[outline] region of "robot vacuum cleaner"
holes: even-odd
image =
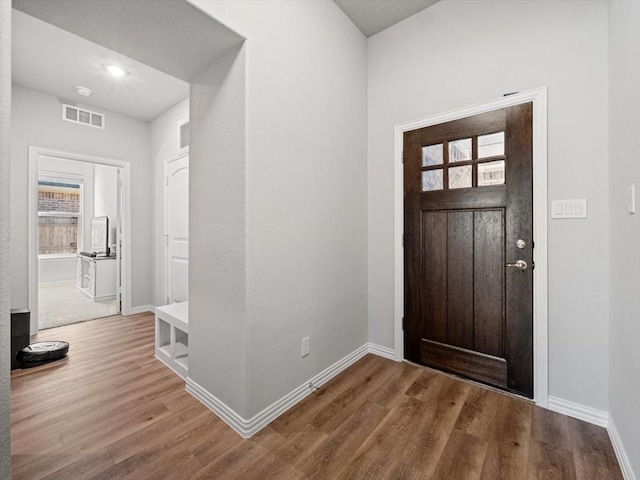
[[[29,368],[45,364],[65,357],[69,349],[69,343],[62,341],[47,341],[45,342],[40,342],[29,345],[17,353],[16,358],[21,364],[22,368]]]

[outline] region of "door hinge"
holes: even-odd
[[[406,330],[406,317],[402,317],[402,329],[405,330]]]
[[[404,164],[406,160],[406,158],[403,150],[401,155],[402,157],[402,163]]]

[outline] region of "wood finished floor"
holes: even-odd
[[[610,480],[623,479],[605,429],[533,406],[525,401],[426,369],[368,355],[248,440],[244,440],[206,408],[184,391],[184,382],[154,357],[153,315],[143,314],[129,317],[115,317],[49,330],[38,339],[70,341],[70,356],[54,364],[12,372],[12,455],[14,479],[259,479],[375,479],[388,480],[411,479],[567,479]]]

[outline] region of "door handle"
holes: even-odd
[[[514,263],[510,263],[506,264],[506,267],[513,267],[518,269],[521,271],[523,271],[527,269],[528,265],[524,260],[518,260]]]

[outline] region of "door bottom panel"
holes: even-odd
[[[425,365],[453,373],[459,374],[503,389],[507,389],[507,363],[505,359],[429,340],[422,339],[421,343],[420,360]]]

